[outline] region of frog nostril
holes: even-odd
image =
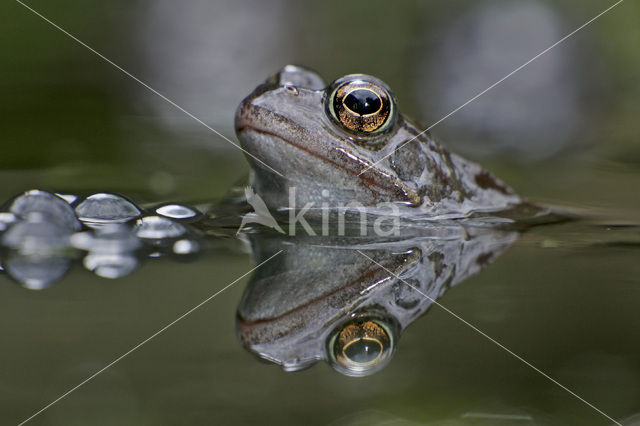
[[[295,96],[297,96],[299,93],[298,88],[292,85],[285,85],[284,88]]]

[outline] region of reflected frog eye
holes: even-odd
[[[380,369],[390,360],[394,347],[394,341],[391,328],[378,318],[364,318],[355,318],[335,331],[328,344],[329,357],[333,368],[344,374],[352,376],[362,376],[370,374]]]
[[[380,81],[371,77],[362,75],[345,76],[331,85],[326,107],[329,115],[336,123],[344,129],[358,136],[365,136],[374,135],[388,129],[393,123],[395,111],[393,98],[388,88]]]

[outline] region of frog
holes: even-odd
[[[389,206],[401,217],[421,219],[453,219],[511,211],[525,207],[530,214],[538,215],[544,210],[528,201],[481,166],[447,150],[431,134],[402,114],[395,96],[387,84],[375,77],[363,74],[348,74],[327,85],[319,73],[301,66],[287,65],[258,86],[240,103],[235,115],[235,131],[252,169],[251,186],[269,208],[277,211],[298,209],[302,206],[312,206],[311,213],[324,209],[340,209],[355,205],[373,214]]]
[[[238,304],[236,320],[236,334],[243,347],[259,358],[280,366],[285,371],[292,372],[309,368],[318,363],[327,363],[338,373],[353,377],[371,376],[390,365],[402,335],[410,325],[425,315],[449,289],[465,281],[495,261],[517,241],[519,234],[512,230],[489,227],[467,227],[458,222],[449,224],[433,223],[423,227],[403,227],[400,235],[395,237],[361,236],[357,234],[318,236],[298,235],[294,238],[275,233],[255,233],[246,235],[256,265],[278,254],[278,260],[254,271]]]

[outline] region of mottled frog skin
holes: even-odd
[[[376,372],[388,365],[403,331],[426,312],[450,288],[482,270],[502,254],[518,237],[518,233],[487,227],[467,227],[460,225],[429,224],[421,228],[402,228],[402,235],[389,239],[358,237],[316,237],[298,236],[292,238],[279,235],[254,233],[248,236],[255,262],[260,263],[282,250],[278,258],[256,270],[246,288],[238,309],[236,328],[239,339],[245,348],[259,357],[280,365],[287,371],[295,371],[309,367],[319,361],[327,362],[340,373],[352,376],[366,376]]]
[[[528,204],[512,190],[480,166],[446,150],[419,127],[401,114],[391,90],[381,80],[362,74],[348,75],[327,86],[319,75],[307,69],[289,65],[260,85],[240,104],[235,117],[236,132],[243,148],[252,155],[247,157],[253,169],[252,185],[269,207],[277,209],[299,208],[307,203],[342,208],[350,203],[364,206],[373,214],[381,203],[391,203],[399,208],[399,215],[411,218],[463,218],[478,213],[491,213],[504,211]]]

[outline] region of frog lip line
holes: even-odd
[[[309,149],[302,146],[274,132],[259,128],[252,124],[250,124],[241,119],[239,119],[236,126],[236,132],[239,134],[245,131],[253,131],[260,134],[276,138],[320,160],[339,168],[341,166],[335,162],[328,159]],[[357,171],[350,168],[343,168],[341,169],[359,178],[368,188],[375,187],[385,190],[392,190],[393,188],[381,185],[374,181],[374,179],[369,177],[363,176],[363,172],[359,173]],[[364,164],[365,171],[372,170],[382,173],[380,170],[371,166],[368,167]]]
[[[384,267],[370,267],[362,273],[361,276],[354,280],[347,283],[342,286],[327,293],[324,293],[319,296],[293,308],[283,313],[270,317],[253,320],[247,320],[239,314],[237,316],[239,323],[248,328],[253,328],[265,324],[276,322],[312,305],[321,300],[339,293],[351,288],[355,285],[361,284],[366,279],[380,274],[384,274],[385,270]],[[386,281],[390,279],[388,276],[378,280],[374,284],[367,287],[370,290]]]

